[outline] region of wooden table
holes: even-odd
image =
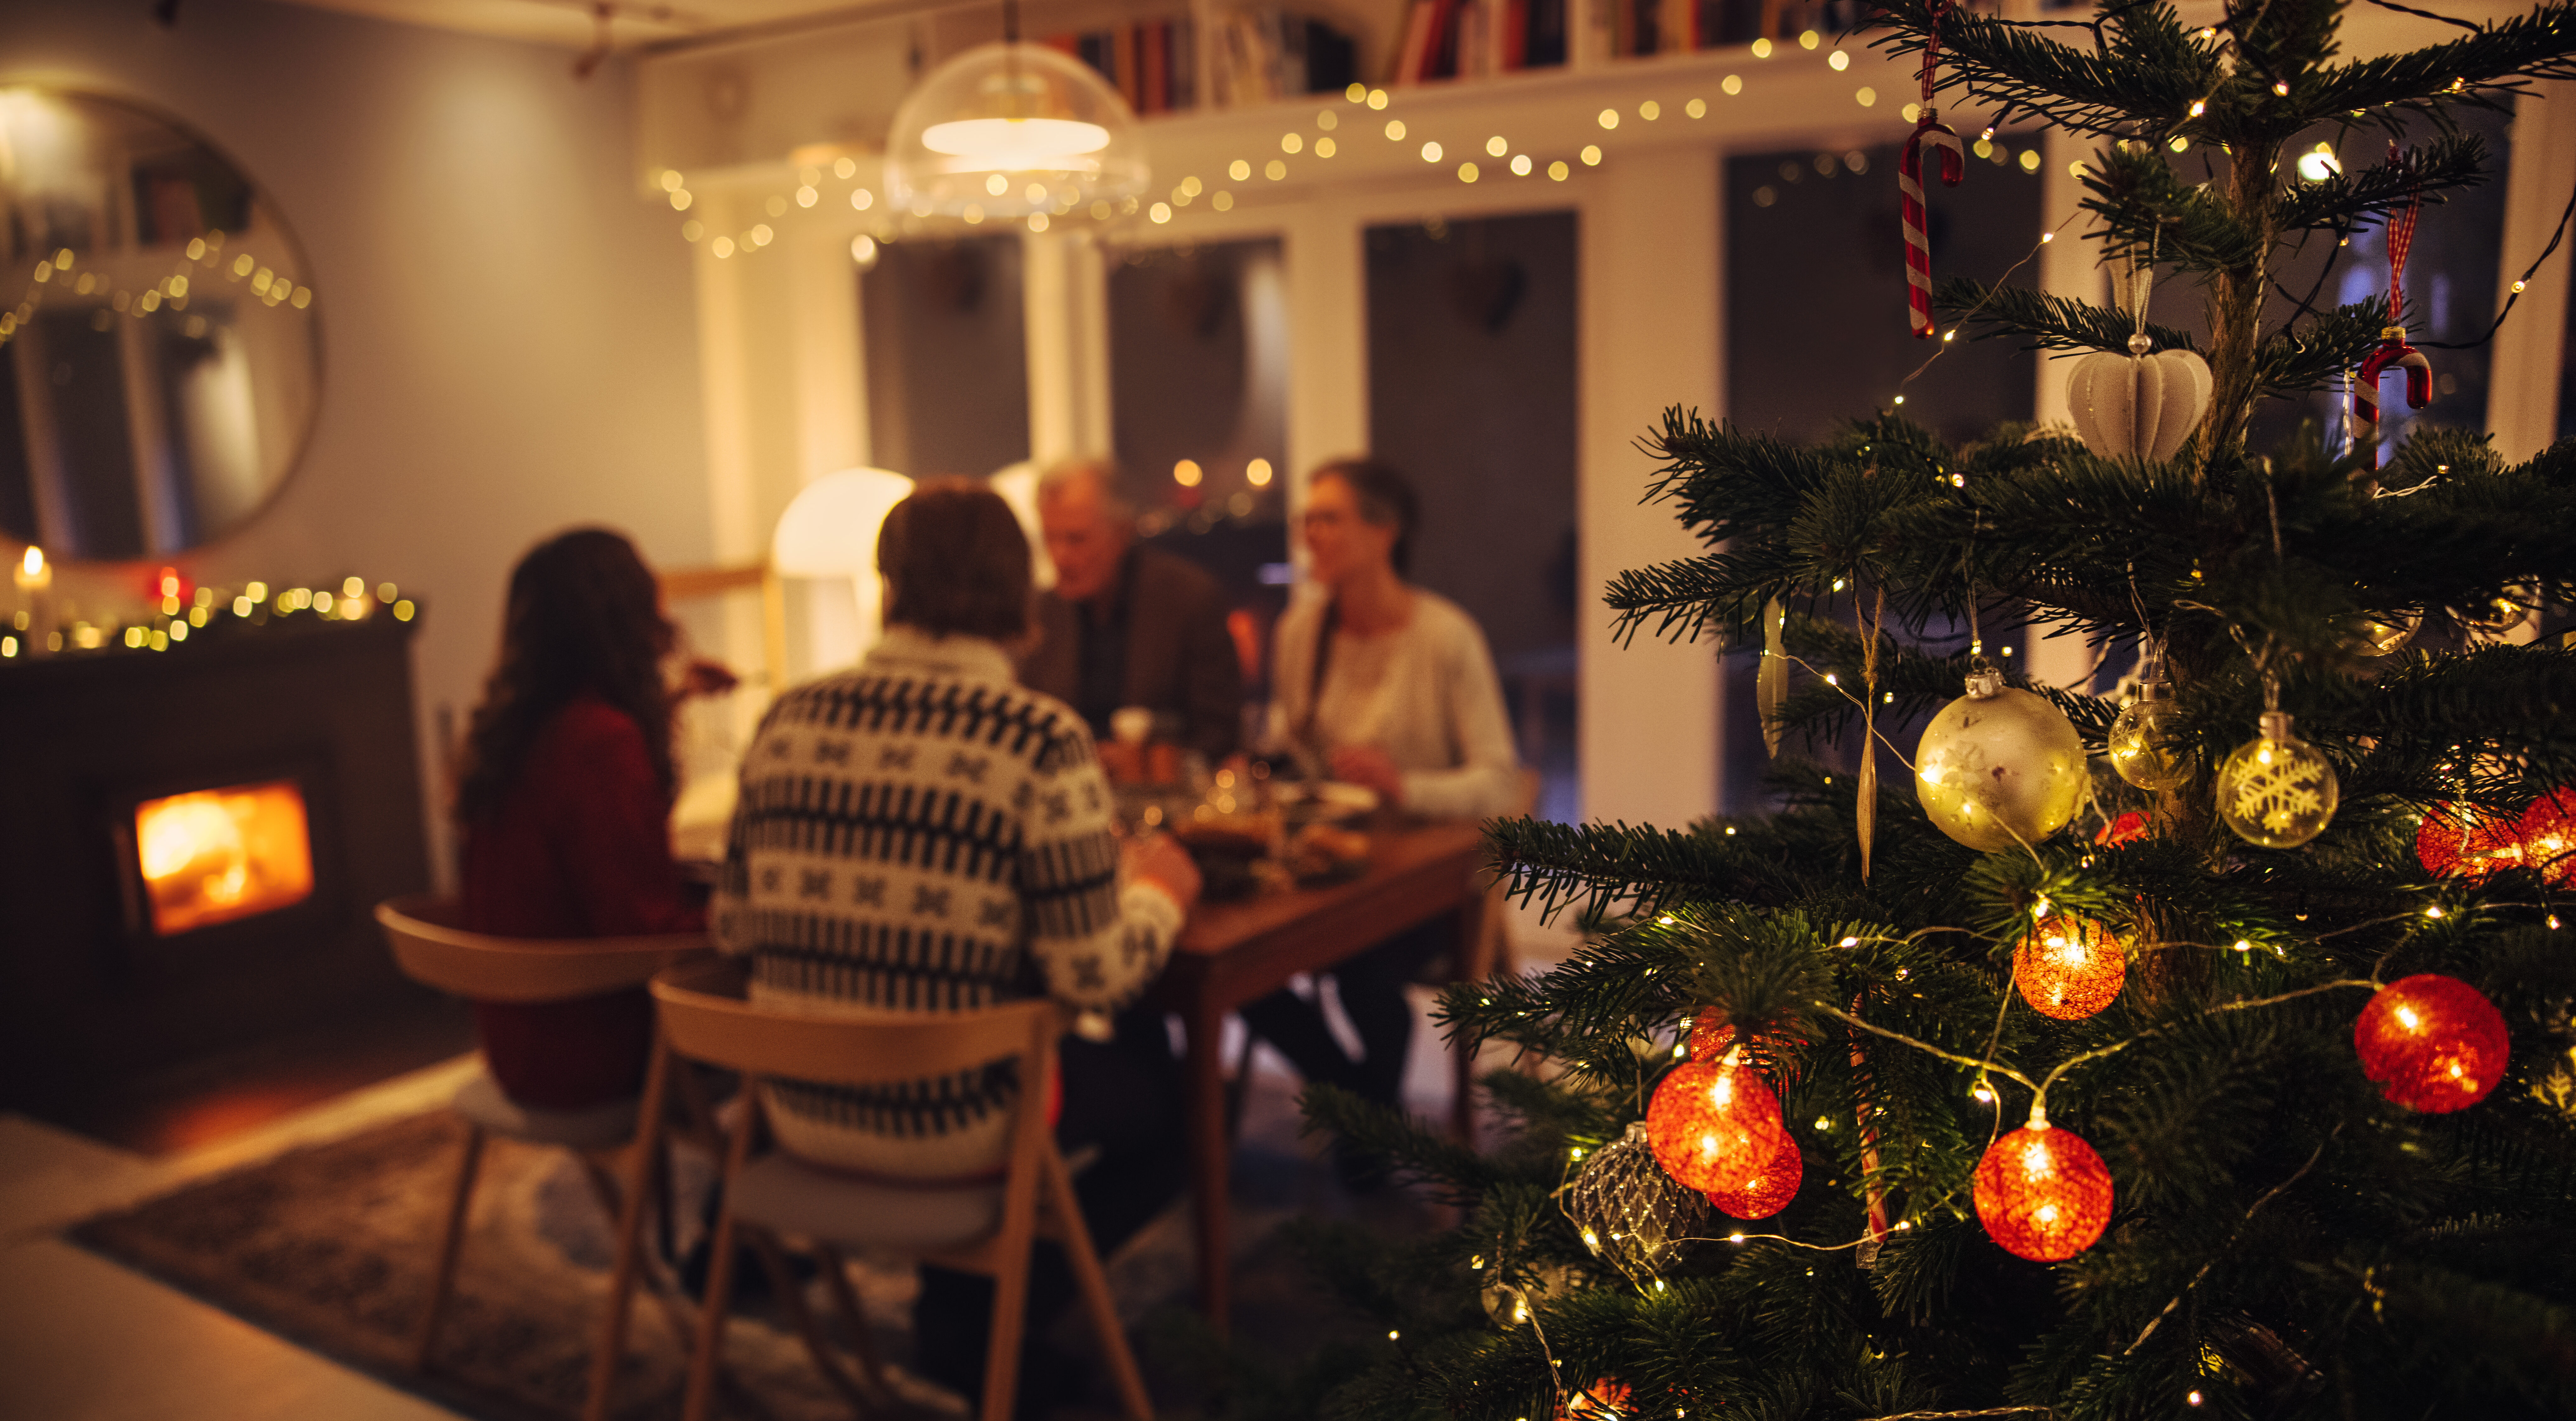
[[[1202,906],[1191,915],[1157,990],[1163,1004],[1183,1017],[1187,1042],[1188,1142],[1198,1237],[1201,1304],[1214,1326],[1225,1328],[1229,1309],[1228,1230],[1230,1152],[1222,1041],[1226,1014],[1287,984],[1297,974],[1329,968],[1402,930],[1451,914],[1460,921],[1459,947],[1454,957],[1461,980],[1481,979],[1492,969],[1484,928],[1481,825],[1473,822],[1395,824],[1374,830],[1370,869],[1356,880],[1336,885]],[[1472,1060],[1460,1056],[1456,1116],[1462,1126],[1473,1117],[1469,1088]]]

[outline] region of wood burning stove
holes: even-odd
[[[160,653],[124,651],[0,663],[0,983],[0,1107],[57,1115],[160,1074],[404,1001],[414,992],[392,968],[368,914],[376,900],[428,886],[409,669],[409,624],[381,618],[248,627]]]

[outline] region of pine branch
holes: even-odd
[[[2479,186],[2486,180],[2484,140],[2476,134],[2446,135],[2404,152],[2397,161],[2376,163],[2357,172],[2334,172],[2322,181],[2298,183],[2287,190],[2275,212],[2284,230],[2311,230],[2344,233],[2358,228],[2366,218],[2390,216],[2419,198],[2438,204],[2445,193]]]
[[[2061,351],[2098,351],[2125,354],[2131,333],[2141,330],[2150,337],[2155,351],[2196,349],[2191,337],[2183,330],[2149,322],[2142,326],[2127,313],[2081,301],[2018,287],[1992,287],[1971,279],[1953,277],[1939,282],[1934,305],[1948,318],[1983,328],[1973,338],[1986,339],[2009,333],[2027,338],[2030,348]]]

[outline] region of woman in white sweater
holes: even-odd
[[[1300,600],[1283,616],[1276,639],[1270,731],[1274,745],[1344,781],[1367,785],[1390,805],[1427,818],[1483,818],[1515,810],[1522,784],[1511,731],[1487,642],[1474,620],[1452,602],[1403,580],[1418,519],[1418,500],[1404,477],[1386,465],[1355,458],[1326,465],[1310,476],[1300,531],[1316,596]],[[1356,1062],[1338,1045],[1313,1005],[1285,990],[1253,1003],[1242,1014],[1253,1030],[1279,1048],[1309,1079],[1336,1084],[1382,1104],[1397,1103],[1414,1025],[1402,984],[1453,935],[1445,922],[1400,935],[1359,954],[1333,970],[1343,1007],[1360,1037],[1364,1053]]]

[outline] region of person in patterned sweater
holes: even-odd
[[[718,947],[748,959],[752,1001],[802,1011],[959,1012],[1044,993],[1081,1014],[1086,1038],[1063,1043],[1058,1142],[1068,1153],[1098,1147],[1075,1183],[1095,1245],[1107,1254],[1176,1196],[1181,1180],[1179,1085],[1161,1015],[1132,1008],[1159,972],[1199,887],[1195,866],[1167,836],[1119,838],[1110,791],[1082,717],[1062,702],[1014,684],[1009,645],[1029,634],[1030,550],[1008,505],[980,484],[926,482],[890,513],[879,539],[878,566],[887,583],[887,632],[857,668],[791,689],[770,709],[744,760],[741,791],[710,923]],[[767,1103],[780,1147],[814,1164],[894,1182],[965,1182],[996,1175],[1005,1157],[1017,1084],[1008,1065],[874,1089],[775,1081]],[[972,1397],[981,1381],[990,1281],[928,1268],[915,1318],[922,1370]],[[1030,1338],[1074,1295],[1070,1273],[1055,1247],[1043,1244],[1032,1272]],[[1023,1395],[1042,1405],[1057,1358],[1030,1356]]]

